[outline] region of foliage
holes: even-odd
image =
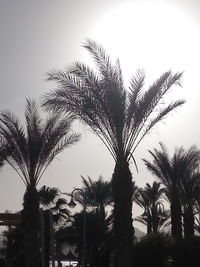
[[[96,64],[97,72],[86,65],[77,61],[66,70],[54,70],[48,74],[48,79],[57,83],[58,85],[57,89],[46,94],[45,93],[43,105],[47,110],[53,110],[66,113],[70,111],[87,124],[106,146],[116,163],[114,173],[112,179],[112,190],[114,202],[114,227],[116,242],[116,254],[115,266],[125,265],[129,267],[131,260],[131,250],[133,233],[132,220],[132,199],[133,195],[132,180],[132,176],[129,169],[129,161],[133,157],[133,153],[141,141],[158,122],[165,118],[168,113],[180,106],[184,104],[184,100],[173,101],[166,105],[163,100],[164,95],[171,89],[173,85],[179,85],[183,73],[176,73],[174,74],[170,71],[166,72],[150,86],[148,90],[143,90],[145,76],[143,71],[139,70],[132,78],[130,83],[129,90],[125,90],[120,64],[118,59],[114,65],[103,48],[92,40],[87,40],[84,46],[89,52],[93,58]],[[126,208],[122,207],[124,204]]]
[[[71,215],[69,209],[67,209],[67,201],[66,199],[61,197],[61,192],[58,188],[52,187],[54,188],[48,187],[44,185],[38,192],[40,206],[44,209],[50,209],[52,213],[53,221],[53,223],[55,227],[59,227],[62,225],[64,225],[71,221]]]
[[[26,186],[31,185],[35,186],[39,181],[43,173],[55,157],[55,156],[66,148],[75,143],[79,140],[79,135],[70,133],[71,124],[74,118],[72,115],[60,116],[53,114],[44,121],[41,118],[39,114],[39,109],[35,101],[27,99],[25,114],[26,124],[26,131],[24,128],[19,122],[15,115],[9,112],[2,112],[0,116],[0,134],[4,142],[9,155],[6,160],[9,165],[16,171]]]
[[[200,258],[200,253],[199,255],[200,247],[200,237],[198,236],[193,236],[195,237],[179,240],[175,243],[173,255],[174,261],[174,267],[197,267],[199,266]]]
[[[39,264],[39,245],[38,241],[39,219],[39,209],[38,196],[36,187],[44,172],[56,156],[67,147],[76,143],[79,139],[79,135],[71,133],[70,129],[74,116],[69,114],[65,116],[61,116],[57,114],[52,114],[43,120],[40,115],[38,106],[36,101],[27,99],[25,114],[26,129],[24,128],[14,114],[8,112],[1,112],[0,117],[0,136],[4,146],[8,155],[6,161],[17,173],[26,186],[26,192],[24,196],[23,224],[24,228],[25,245],[26,267],[37,267]]]
[[[144,209],[144,213],[140,216],[136,217],[135,220],[144,224],[147,225],[147,233],[153,232],[156,233],[159,229],[166,221],[168,218],[166,211],[164,210],[164,206],[161,198],[164,192],[164,188],[161,188],[161,183],[156,182],[154,181],[151,187],[150,183],[146,183],[146,185],[144,189],[140,188],[139,190],[138,188],[138,193],[136,194],[135,201],[138,205]]]
[[[23,230],[21,226],[16,226],[18,227],[9,227],[8,230],[4,230],[3,234],[4,236],[4,241],[5,249],[4,253],[5,257],[5,266],[25,267],[24,256],[24,237]]]
[[[87,261],[90,265],[88,266],[102,266],[100,265],[102,250],[104,245],[105,237],[105,233],[106,232],[102,233],[101,229],[105,227],[105,225],[102,225],[102,222],[99,217],[99,214],[93,211],[91,212],[87,212],[86,215],[86,244],[87,258],[86,256]],[[78,240],[77,246],[79,254],[79,256],[82,251],[83,247],[83,212],[77,214],[76,215],[75,213],[73,226],[76,231],[78,235]]]
[[[45,94],[43,106],[48,109],[64,112],[70,111],[77,115],[84,122],[91,127],[104,143],[115,160],[120,157],[130,160],[132,154],[142,139],[152,128],[156,123],[165,118],[168,113],[184,103],[184,100],[175,101],[165,106],[163,100],[163,96],[170,90],[173,85],[180,85],[180,80],[183,73],[177,73],[173,74],[169,71],[165,73],[157,80],[145,92],[143,89],[145,77],[144,72],[140,70],[132,77],[129,88],[129,91],[125,89],[119,59],[114,65],[103,48],[92,40],[87,40],[84,46],[89,52],[94,59],[97,67],[97,73],[84,64],[77,61],[66,70],[54,70],[48,74],[48,79],[57,82],[58,89]],[[164,105],[162,109],[156,109],[157,105]]]
[[[184,210],[184,228],[185,236],[194,235],[194,216],[193,211],[199,190],[199,177],[198,168],[200,160],[200,151],[197,147],[193,146],[187,150],[182,147],[176,149],[175,152],[171,158],[170,157],[165,146],[161,142],[160,144],[161,150],[155,149],[149,152],[153,158],[152,162],[144,159],[144,162],[148,170],[152,173],[161,181],[165,188],[165,192],[168,199],[171,205],[171,214],[172,232],[172,236],[180,238],[182,235],[182,231],[181,227],[182,223],[182,206]]]
[[[150,233],[144,237],[139,241],[135,244],[133,255],[134,257],[134,265],[132,266],[141,267],[146,267],[150,266],[157,267],[162,267],[166,266],[166,262],[170,255],[171,255],[174,241],[171,237],[162,233]]]

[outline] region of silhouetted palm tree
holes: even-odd
[[[88,200],[88,205],[90,205],[97,208],[98,213],[102,215],[100,217],[105,219],[105,207],[109,205],[113,202],[111,186],[111,183],[107,181],[104,181],[101,175],[97,181],[93,181],[89,176],[88,179],[87,179],[82,176],[82,178],[84,189],[91,188],[91,191],[88,191],[88,193],[86,201]]]
[[[182,192],[181,197],[182,195],[183,210],[183,214],[184,236],[186,237],[190,237],[194,236],[195,224],[195,206],[196,202],[199,197],[200,187],[200,175],[196,174],[188,177],[182,182]]]
[[[116,163],[112,180],[112,190],[114,201],[114,226],[116,250],[115,257],[115,266],[131,266],[131,249],[133,241],[132,208],[132,196],[133,192],[132,183],[132,176],[129,167],[129,161],[133,157],[133,153],[143,138],[152,128],[158,122],[164,118],[170,112],[185,102],[183,101],[174,101],[168,105],[164,105],[163,97],[173,85],[180,85],[181,73],[172,74],[171,71],[166,72],[145,91],[143,89],[145,74],[141,71],[137,71],[136,75],[132,77],[129,88],[129,90],[125,90],[119,59],[114,65],[102,47],[91,40],[87,40],[84,46],[94,58],[97,68],[97,73],[84,64],[76,62],[67,70],[56,70],[49,73],[48,79],[57,82],[59,88],[45,95],[43,105],[48,109],[66,112],[71,111],[92,129],[95,134],[101,139],[111,154]],[[159,103],[160,109],[157,108]],[[163,103],[163,108],[160,107]]]
[[[170,203],[171,216],[172,236],[176,238],[182,238],[182,204],[190,195],[186,196],[189,186],[187,189],[187,181],[190,181],[196,167],[199,160],[199,151],[193,145],[187,152],[182,148],[176,149],[174,154],[171,159],[164,145],[160,143],[161,150],[154,149],[154,152],[149,151],[152,157],[153,157],[153,161],[144,160],[146,166],[148,170],[152,172],[162,183],[165,187],[166,191],[166,195]]]
[[[51,210],[54,226],[59,227],[63,224],[63,225],[70,221],[71,221],[70,216],[70,211],[66,208],[67,204],[67,200],[66,199],[61,197],[61,191],[57,188],[54,187],[52,188],[44,185],[38,192],[39,197],[39,201],[40,205],[46,209],[48,209],[47,208]]]
[[[0,114],[0,134],[4,141],[9,155],[6,161],[18,174],[26,187],[26,191],[24,196],[23,223],[25,234],[25,244],[26,266],[33,267],[39,267],[38,229],[38,214],[39,208],[38,195],[36,187],[44,172],[49,165],[58,153],[60,153],[65,148],[76,143],[79,139],[79,135],[70,133],[71,122],[72,122],[74,118],[71,114],[65,117],[60,117],[56,115],[49,116],[46,120],[42,120],[40,116],[38,107],[35,101],[31,100],[27,100],[25,113],[26,125],[26,131],[20,124],[17,118],[11,112],[4,112]]]
[[[156,182],[154,181],[152,185],[152,187],[148,182],[144,188],[140,188],[136,197],[135,201],[138,205],[144,209],[144,213],[140,216],[135,219],[137,221],[146,222],[147,228],[147,234],[151,232],[157,233],[162,218],[164,218],[164,206],[163,206],[161,198],[165,188],[161,188],[161,183]],[[162,204],[162,209],[161,207]],[[163,219],[162,222],[163,224]]]
[[[187,151],[185,151],[185,160],[184,158],[185,164],[184,163],[185,168],[184,175],[181,180],[181,197],[183,208],[183,214],[184,236],[186,237],[190,237],[194,236],[194,222],[195,206],[198,201],[199,197],[200,187],[200,175],[199,171],[200,155],[200,150],[196,148],[198,147],[193,146]]]

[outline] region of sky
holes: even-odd
[[[167,96],[167,100],[186,99],[186,104],[171,115],[162,123],[158,124],[142,142],[135,153],[135,157],[139,170],[137,174],[134,164],[130,165],[134,180],[138,186],[144,186],[147,182],[151,184],[154,179],[146,170],[141,158],[149,158],[148,151],[158,146],[160,140],[166,145],[170,153],[173,153],[175,147],[183,146],[188,148],[195,143],[199,147],[200,139],[199,115],[200,111],[199,99],[200,95],[200,51],[200,2],[196,0],[134,0],[130,1],[106,0],[33,0],[0,0],[0,110],[10,110],[24,122],[25,97],[40,99],[42,94],[55,87],[54,83],[46,82],[46,72],[56,68],[64,68],[76,60],[86,62],[93,67],[92,61],[82,46],[85,39],[90,38],[102,44],[114,60],[119,57],[122,67],[126,86],[137,68],[144,68],[146,75],[146,87],[164,72],[170,69],[175,72],[184,70],[183,81],[183,87],[174,88]],[[81,175],[85,177],[89,176],[96,181],[101,174],[106,181],[111,179],[114,167],[113,160],[104,146],[91,132],[85,125],[76,123],[74,129],[82,134],[81,141],[58,156],[47,170],[37,188],[44,185],[56,187],[65,192],[71,192],[73,188],[82,186]],[[14,212],[21,209],[25,187],[16,173],[6,166],[0,172],[0,212],[7,210]],[[134,216],[139,214],[140,210],[134,205]]]

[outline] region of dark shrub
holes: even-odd
[[[133,266],[136,267],[146,267],[150,266],[157,267],[167,266],[167,261],[168,259],[171,255],[174,241],[171,237],[165,234],[157,233],[158,234],[151,233],[142,238],[141,240],[136,243],[134,247],[133,258]]]
[[[174,267],[199,267],[200,265],[200,237],[195,236],[195,237],[177,241],[174,247],[174,250],[173,257],[175,261]]]

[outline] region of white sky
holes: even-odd
[[[200,131],[199,123],[200,107],[199,103],[200,91],[199,71],[200,59],[200,2],[196,0],[148,0],[122,1],[114,0],[110,1],[86,0],[46,0],[22,1],[0,0],[0,88],[1,92],[0,103],[0,110],[9,109],[22,119],[25,105],[25,97],[40,97],[42,94],[55,86],[45,81],[45,74],[54,68],[61,68],[76,60],[91,62],[81,45],[85,38],[89,37],[101,43],[113,58],[119,57],[121,61],[126,85],[137,68],[144,68],[147,75],[147,85],[165,71],[169,69],[176,71],[185,71],[183,79],[183,88],[175,88],[169,95],[169,99],[184,98],[188,101],[184,106],[167,118],[164,123],[159,124],[151,134],[142,142],[135,155],[139,168],[138,175],[132,163],[131,168],[133,176],[138,186],[142,186],[153,181],[151,174],[147,173],[141,159],[149,157],[147,150],[158,146],[158,141],[163,141],[172,153],[176,146],[183,146],[187,148],[194,144],[199,145]],[[70,192],[73,188],[82,186],[80,175],[89,176],[95,180],[101,175],[106,179],[111,179],[114,163],[111,157],[99,140],[84,126],[76,125],[76,129],[83,133],[81,141],[75,146],[62,153],[47,170],[39,185],[55,186],[64,191]],[[14,211],[21,209],[22,200],[25,187],[17,175],[6,166],[0,173],[0,212],[7,210]],[[134,205],[134,215],[138,214],[138,210]]]

